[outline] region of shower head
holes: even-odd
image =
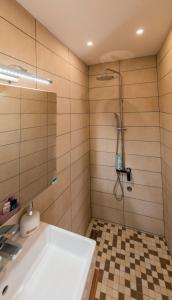
[[[105,81],[114,79],[118,76],[114,76],[116,75],[121,76],[120,72],[117,71],[112,69],[107,68],[105,71],[109,71],[113,73],[114,74],[111,74],[105,73],[97,76],[96,79],[100,81]]]
[[[103,75],[99,75],[95,78],[100,81],[105,81],[114,79],[114,76],[113,75],[105,74],[101,74]]]

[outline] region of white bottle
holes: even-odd
[[[27,213],[24,214],[21,219],[20,224],[20,234],[22,237],[26,237],[31,235],[35,230],[39,228],[40,222],[40,215],[39,211],[33,211],[33,208],[32,201],[29,205],[28,210],[27,208]]]

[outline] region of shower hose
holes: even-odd
[[[120,172],[116,171],[117,177],[113,190],[113,193],[117,201],[121,201],[123,199],[124,195],[124,190],[121,179],[120,174]],[[119,141],[121,130],[124,130],[121,128],[119,128],[119,122],[117,122],[117,136],[116,153],[116,157],[118,156],[119,152]],[[121,138],[121,143],[123,143],[122,139],[122,135]],[[118,193],[118,190],[120,190],[120,193]],[[123,154],[122,156],[122,161],[123,159]],[[122,167],[123,165],[123,160],[122,162]]]

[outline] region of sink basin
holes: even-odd
[[[88,296],[94,267],[95,257],[95,243],[94,241],[84,237],[45,223],[41,223],[40,229],[30,237],[25,240],[23,244],[23,250],[18,256],[15,261],[11,262],[3,276],[0,285],[0,299],[9,300],[79,300],[88,299]]]

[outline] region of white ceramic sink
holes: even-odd
[[[87,299],[88,297],[90,283],[94,267],[95,253],[95,242],[87,238],[41,222],[41,228],[31,236],[25,240],[22,251],[15,260],[11,262],[0,283],[0,299],[9,300],[76,300]],[[9,286],[6,292],[3,296],[2,292],[5,286]]]

